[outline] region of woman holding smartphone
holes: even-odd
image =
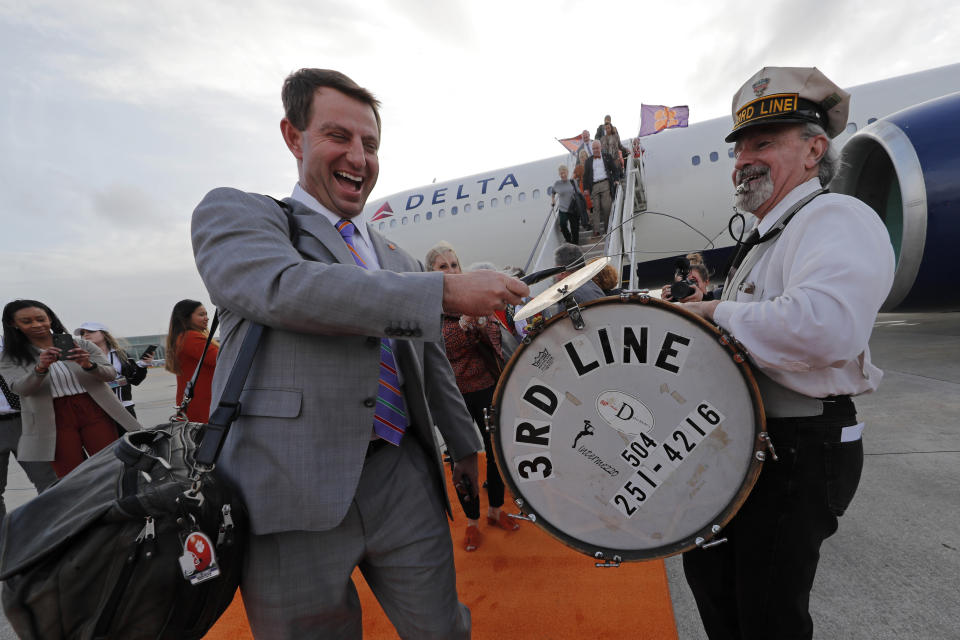
[[[114,380],[108,383],[124,406],[132,415],[136,417],[131,387],[138,385],[146,378],[148,366],[153,359],[153,352],[145,352],[138,361],[129,357],[118,341],[102,323],[94,322],[84,322],[79,328],[74,331],[75,335],[91,341],[103,352],[116,372],[116,376]]]
[[[203,351],[207,338],[208,314],[202,303],[195,300],[185,299],[176,304],[172,312],[167,336],[165,369],[177,375],[176,403],[181,404],[187,382],[191,379],[203,356],[202,367],[194,389],[193,398],[187,409],[186,414],[189,420],[195,422],[208,422],[211,399],[211,385],[219,348],[218,341],[212,341],[204,357]]]
[[[34,300],[15,300],[4,307],[2,314],[4,350],[0,360],[0,371],[13,392],[20,396],[23,431],[18,446],[19,459],[29,461],[50,461],[57,476],[63,477],[88,457],[103,449],[117,439],[117,424],[127,430],[137,430],[142,427],[125,409],[106,383],[115,378],[115,371],[95,344],[82,338],[74,341],[52,310],[41,302]]]

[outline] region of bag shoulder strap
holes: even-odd
[[[249,322],[249,326],[241,344],[236,360],[230,372],[217,406],[211,414],[208,422],[203,429],[201,441],[196,450],[195,458],[198,463],[204,465],[212,465],[216,462],[232,423],[240,414],[241,407],[240,400],[244,385],[263,334],[265,327],[259,323]],[[287,217],[291,242],[295,243],[299,231],[299,227],[290,204],[271,198],[278,204]],[[216,326],[216,314],[213,325]]]

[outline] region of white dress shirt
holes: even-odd
[[[876,316],[892,285],[895,261],[888,233],[876,212],[858,199],[844,195],[828,193],[818,196],[801,209],[756,263],[734,300],[723,301],[714,310],[714,320],[745,346],[753,362],[773,380],[794,391],[814,398],[846,394],[855,395],[876,390],[883,373],[870,362],[868,342]],[[789,207],[821,186],[815,177],[795,188],[758,223],[760,235],[769,230]]]
[[[380,270],[380,264],[375,252],[363,214],[352,219],[357,231],[353,236],[354,248],[365,263],[369,270]],[[331,211],[320,203],[297,183],[294,188],[291,197],[328,219],[335,226],[343,218]]]
[[[607,179],[607,174],[602,156],[600,157],[592,157],[594,183],[597,183]]]

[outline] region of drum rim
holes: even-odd
[[[637,561],[665,558],[696,548],[715,538],[743,506],[762,470],[763,459],[756,454],[765,448],[761,434],[766,432],[765,414],[758,386],[745,352],[737,348],[731,336],[706,320],[675,303],[663,301],[642,292],[624,292],[619,295],[600,298],[579,305],[581,309],[614,303],[633,303],[658,307],[685,317],[715,336],[720,344],[729,354],[745,382],[753,400],[754,422],[754,453],[733,497],[714,519],[699,530],[681,540],[657,547],[639,550],[623,550],[587,543],[570,535],[536,512],[534,523],[563,544],[598,560]],[[491,403],[487,428],[490,435],[495,463],[522,514],[529,517],[530,512],[524,495],[505,464],[499,434],[499,418],[504,386],[520,356],[535,340],[522,341],[504,367],[496,386]],[[567,320],[569,315],[565,311],[551,318],[538,328],[534,338],[554,323]],[[713,530],[716,525],[720,531]]]

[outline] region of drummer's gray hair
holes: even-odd
[[[800,133],[800,135],[804,140],[819,136],[824,136],[828,142],[828,147],[819,161],[818,176],[822,187],[826,187],[835,176],[839,168],[839,154],[837,148],[821,126],[814,123],[806,123]]]

